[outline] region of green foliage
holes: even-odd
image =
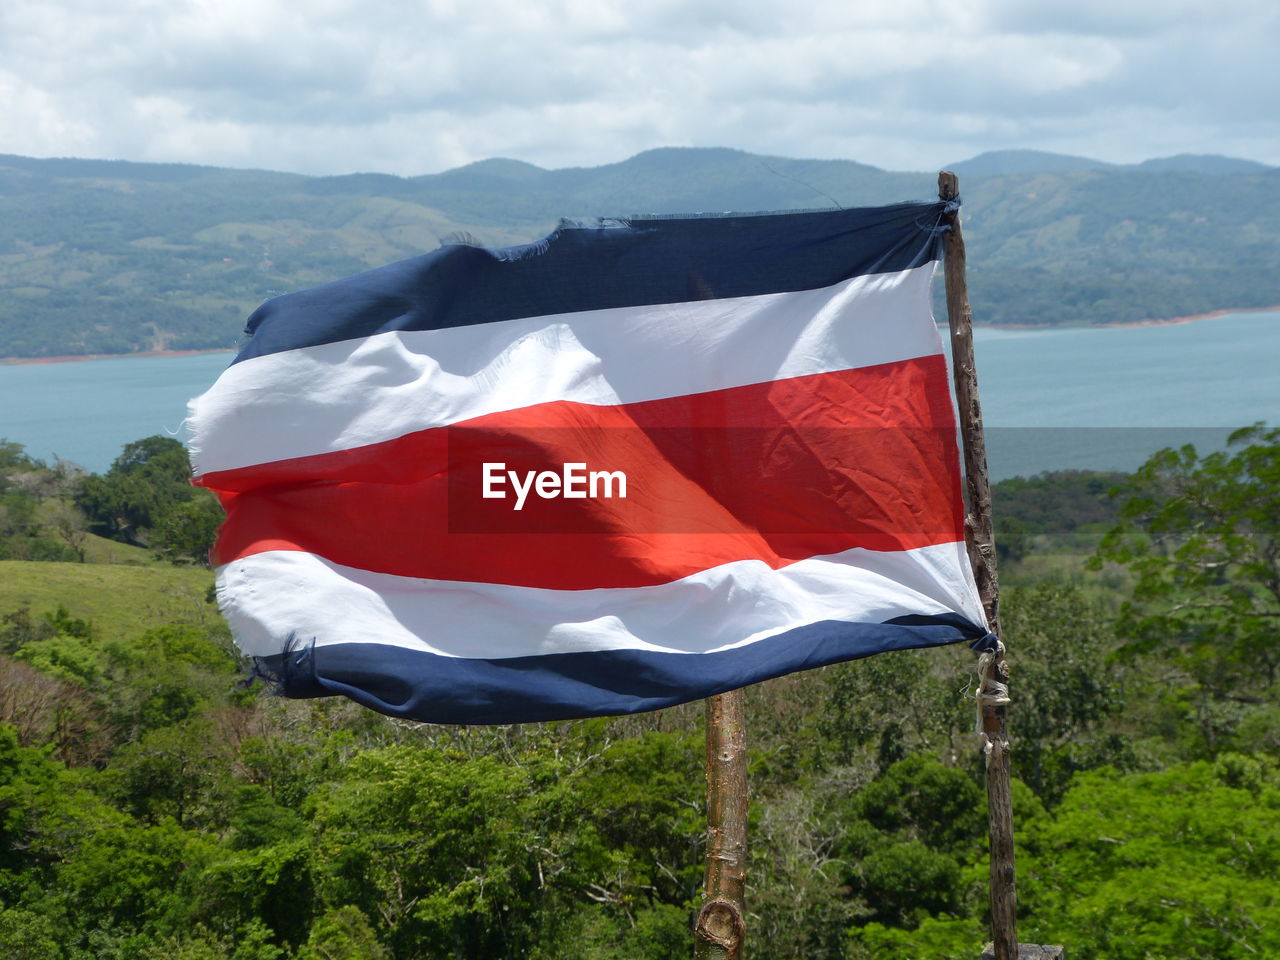
[[[313,814],[322,866],[316,882],[324,900],[357,905],[367,914],[382,915],[396,952],[441,953],[460,938],[483,948],[478,952],[501,954],[527,941],[531,931],[518,929],[525,921],[511,906],[536,899],[545,833],[530,810],[529,769],[506,766],[489,757],[478,761],[399,748],[364,753],[353,759],[349,778],[332,792],[315,798]]]
[[[58,942],[52,921],[46,916],[25,909],[0,909],[0,954],[11,960],[62,960],[65,954]]]
[[[4,439],[0,439],[0,472],[0,489],[4,489],[13,482],[11,478],[12,474],[29,473],[45,469],[45,464],[29,455],[22,444]]]
[[[158,941],[151,941],[141,948],[140,960],[284,960],[285,951],[273,943],[271,930],[259,921],[251,921],[230,935],[217,935],[201,925],[185,935],[166,937]]]
[[[86,558],[86,520],[81,511],[64,498],[79,480],[76,467],[60,462],[51,468],[27,455],[22,444],[0,440],[0,559],[83,562]]]
[[[216,848],[211,841],[184,829],[170,819],[146,827],[125,823],[96,831],[83,839],[73,857],[56,871],[59,891],[83,925],[87,920],[101,926],[116,926],[151,931],[170,929],[180,925],[193,891],[186,886],[192,869],[213,856]]]
[[[128,443],[105,475],[84,475],[76,467],[59,461],[52,469],[29,457],[20,444],[0,440],[0,560],[86,563],[92,554],[95,560],[142,562],[121,545],[112,549],[100,536],[137,547],[149,547],[155,555],[176,564],[208,565],[210,551],[224,513],[211,492],[191,486],[186,449],[174,438],[155,436]]]
[[[535,960],[662,960],[688,953],[703,859],[703,747],[696,705],[622,719],[471,730],[395,723],[340,701],[270,701],[233,689],[237,666],[202,570],[100,564],[0,562],[0,954],[75,960],[320,960],[523,956]],[[1276,954],[1280,765],[1280,704],[1264,676],[1245,677],[1247,641],[1262,642],[1268,568],[1250,564],[1271,549],[1274,433],[1254,431],[1216,460],[1179,452],[1126,482],[1126,506],[1100,500],[1101,478],[1070,473],[1013,482],[996,504],[1025,523],[1027,556],[1002,608],[1013,673],[1011,715],[1023,939],[1066,943],[1075,958],[1249,957]],[[971,696],[973,653],[959,647],[890,654],[762,684],[746,692],[753,764],[748,926],[752,952],[781,960],[976,957],[985,938],[985,802]],[[1137,592],[1116,626],[1121,576],[1032,584],[1025,572],[1047,558],[1065,569],[1078,545],[1053,529],[1088,530],[1126,510],[1106,549],[1126,550]],[[173,494],[161,517],[200,516],[185,480],[185,459],[165,437],[131,443],[108,474],[119,489],[142,477],[153,504]],[[29,460],[17,445],[0,445],[1,478],[41,509],[66,500],[77,482]],[[1210,554],[1225,562],[1203,579],[1194,565]],[[166,528],[153,520],[146,537],[155,548]]]
[[[861,884],[865,900],[875,916],[890,921],[896,925],[917,923],[932,913],[953,913],[959,908],[963,891],[959,889],[961,869],[954,860],[913,839],[886,846],[881,846],[869,853],[861,863]]]
[[[220,929],[235,930],[259,922],[271,932],[273,941],[295,945],[305,938],[316,909],[314,900],[312,851],[304,836],[273,845],[221,855],[193,873],[191,880],[193,889],[188,906],[189,915],[202,924]]]
[[[229,823],[232,831],[230,845],[232,849],[245,850],[266,847],[296,839],[304,834],[305,822],[295,811],[276,802],[266,790],[256,785],[244,785],[237,789]]]
[[[639,908],[632,919],[620,923],[616,918],[601,910],[582,910],[568,920],[566,926],[534,948],[529,960],[667,960],[674,957],[683,957],[691,953],[693,918],[692,910],[665,904],[653,904]]]
[[[1123,708],[1124,674],[1110,656],[1116,644],[1110,621],[1112,616],[1103,604],[1088,600],[1080,588],[1048,584],[1006,591],[1001,617],[1003,629],[1016,647],[1018,668],[1014,710],[1019,777],[1041,797],[1055,803],[1077,771],[1108,765],[1132,765],[1135,761],[1128,737],[1108,728],[1107,721]]]
[[[1113,472],[1068,470],[1045,472],[1031,478],[1013,477],[992,484],[993,509],[1002,524],[1016,519],[1029,534],[1063,534],[1082,529],[1099,530],[1111,525],[1117,518],[1118,508],[1109,494],[1115,485],[1125,479],[1125,475]]]
[[[85,477],[77,494],[77,503],[89,518],[94,530],[112,538],[139,545],[152,545],[172,558],[204,560],[216,529],[216,503],[211,505],[209,493],[189,486],[190,468],[186,450],[180,442],[170,437],[152,436],[126,445],[107,473]]]
[[[1114,524],[1118,516],[1118,507],[1109,495],[1112,488],[1123,479],[1123,474],[1089,471],[1058,471],[1042,473],[1032,478],[1014,477],[991,484],[997,550],[1000,563],[1023,560],[1037,542],[1070,542],[1070,535],[1102,530]]]
[[[1213,698],[1256,697],[1275,687],[1280,669],[1280,647],[1274,639],[1280,613],[1280,430],[1257,425],[1234,433],[1229,441],[1234,449],[1201,456],[1190,446],[1159,451],[1120,488],[1122,522],[1105,537],[1096,559],[1125,565],[1135,574],[1134,601],[1123,605],[1118,627],[1129,640],[1129,654],[1156,654],[1191,678]]]
[[[702,744],[697,738],[685,735],[651,733],[603,745],[596,755],[587,754],[581,761],[589,775],[561,782],[555,802],[582,808],[582,812],[564,841],[572,843],[576,861],[589,869],[578,868],[574,880],[585,888],[602,887],[598,895],[626,910],[655,896],[669,903],[682,903],[691,897],[702,877],[695,853],[703,821],[700,805],[690,803],[691,797],[701,799],[704,782]]]
[[[982,923],[975,919],[962,919],[947,917],[928,917],[913,931],[874,922],[848,931],[847,956],[852,960],[877,960],[890,956],[896,960],[971,960],[980,953],[985,934]]]
[[[1052,818],[1040,820],[1024,832],[1023,900],[1036,918],[1024,927],[1026,937],[1071,944],[1072,957],[1141,960],[1150,957],[1191,957],[1221,960],[1274,955],[1280,951],[1280,905],[1274,893],[1280,877],[1280,796],[1273,760],[1226,759],[1218,768],[1206,763],[1174,767],[1159,773],[1123,776],[1106,769],[1080,775]]]
[[[844,769],[769,792],[765,803],[756,792],[748,842],[751,925],[751,942],[768,944],[772,953],[780,957],[841,956],[844,934],[849,925],[866,917],[869,909],[853,896],[847,882],[853,865],[840,857],[839,844],[848,827],[838,816],[839,803],[855,786],[860,771]],[[752,779],[752,790],[760,790]]]
[[[313,924],[307,943],[295,956],[295,960],[388,960],[389,955],[378,941],[369,920],[357,907],[347,905],[327,912]]]
[[[52,693],[59,702],[49,703],[51,690],[25,683],[22,693],[30,699],[24,710],[15,688],[11,711],[0,718],[21,723],[31,721],[33,712],[54,710],[61,751],[66,751],[66,739],[78,739],[87,747],[109,730],[119,736],[134,738],[196,716],[204,707],[227,697],[237,664],[222,645],[222,628],[204,629],[192,625],[159,627],[130,639],[104,639],[97,625],[85,618],[74,617],[62,605],[36,623],[25,606],[11,612],[0,623],[0,650],[10,653],[17,662],[35,667],[39,677],[62,684],[63,690]],[[69,690],[79,691],[79,698],[67,696]]]
[[[51,621],[53,616],[48,614],[42,619],[32,618],[30,606],[23,606],[0,615],[0,652],[11,654],[26,645],[38,641],[48,639],[58,632],[57,628]],[[59,605],[58,612],[65,611],[66,607]]]
[[[1015,710],[1020,775],[1037,794],[1051,800],[1063,791],[1075,771],[1108,764],[1133,764],[1129,740],[1106,725],[1122,703],[1122,671],[1110,658],[1116,644],[1109,607],[1074,586],[1046,584],[1036,587],[1005,590],[1002,623],[1017,651],[1018,671]],[[884,771],[903,758],[920,751],[939,751],[950,758],[971,747],[974,704],[963,695],[956,675],[972,670],[972,655],[963,650],[945,651],[899,651],[831,668],[827,673],[828,700],[819,713],[825,763],[837,765],[873,758],[877,770]]]
[[[160,557],[175,563],[193,563],[209,565],[209,553],[225,515],[215,496],[207,490],[195,487],[190,499],[178,502],[159,516],[150,536],[150,546]]]
[[[31,664],[48,676],[86,686],[91,686],[100,680],[103,672],[100,649],[91,640],[75,635],[56,634],[48,639],[34,641],[25,645],[15,654],[18,659]]]
[[[107,787],[118,805],[142,822],[157,825],[167,820],[182,826],[210,826],[219,824],[223,801],[220,795],[229,779],[229,763],[208,725],[192,722],[170,724],[150,731],[137,743],[125,745],[118,750],[108,771]]]
[[[824,762],[837,767],[873,758],[876,771],[882,771],[913,752],[944,744],[949,748],[972,729],[972,712],[957,693],[956,672],[965,655],[952,651],[903,650],[828,668],[825,699],[817,726],[824,748]]]
[[[844,832],[836,847],[837,858],[850,866],[846,882],[854,895],[866,906],[870,920],[914,927],[932,913],[956,913],[964,904],[966,890],[962,881],[964,860],[985,830],[984,798],[981,790],[968,773],[945,765],[918,753],[890,766],[882,775],[852,796],[844,805],[839,818]]]
[[[931,848],[951,852],[968,847],[970,841],[981,834],[985,826],[982,790],[968,773],[918,754],[898,762],[849,800],[846,815],[856,821],[864,821],[880,832],[922,840]],[[866,851],[851,851],[861,855]]]
[[[677,803],[686,798],[698,766],[684,739],[655,734],[606,747],[575,762],[536,752],[504,762],[490,756],[476,757],[395,747],[353,757],[342,785],[312,796],[310,815],[317,836],[317,889],[322,900],[353,905],[385,922],[385,940],[397,955],[445,956],[453,943],[466,942],[477,955],[526,955],[587,903],[633,919],[668,897],[680,904],[691,892],[675,871],[689,872],[696,818]],[[531,921],[541,915],[542,929]]]
[[[309,793],[319,785],[329,771],[317,765],[317,753],[312,743],[291,741],[279,736],[266,737],[250,736],[240,742],[237,762],[249,782],[262,788],[277,805],[293,810],[300,809]],[[331,760],[334,767],[343,762],[330,742],[319,755],[320,760]]]
[[[149,477],[163,482],[178,483],[184,482],[189,475],[186,452],[181,443],[173,438],[155,435],[127,443],[108,471],[111,476]]]
[[[14,894],[13,900],[27,900],[33,908],[50,905],[38,902],[56,890],[60,903],[63,893],[57,878],[79,857],[85,843],[100,833],[124,828],[128,819],[87,790],[84,779],[49,758],[43,750],[20,746],[17,732],[8,724],[0,724],[0,877],[5,888]]]

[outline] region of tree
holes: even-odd
[[[45,469],[44,463],[31,457],[26,451],[23,444],[5,439],[0,439],[0,471],[7,473],[26,472],[36,470]],[[0,474],[0,490],[7,480]]]
[[[127,443],[106,474],[85,477],[79,481],[75,504],[88,516],[94,532],[128,543],[150,547],[154,552],[173,563],[208,563],[208,554],[224,515],[213,494],[191,486],[187,452],[181,443],[170,437],[154,436]],[[54,529],[69,543],[60,526]]]
[[[4,956],[13,960],[61,960],[65,955],[57,941],[55,928],[49,918],[27,910],[0,908],[0,948]]]
[[[966,751],[973,721],[972,705],[957,691],[956,672],[969,669],[973,656],[962,649],[947,651],[916,649],[893,651],[873,657],[834,666],[825,670],[827,694],[817,725],[822,738],[823,760],[830,766],[857,764],[869,753],[874,759],[874,765],[879,774],[914,751],[927,751],[941,745],[952,759]]]
[[[1275,686],[1280,668],[1280,491],[1280,430],[1257,425],[1232,433],[1227,450],[1200,456],[1193,446],[1163,450],[1154,455],[1115,492],[1123,498],[1120,523],[1105,536],[1092,563],[1096,569],[1104,560],[1127,566],[1134,576],[1133,601],[1123,605],[1118,624],[1130,654],[1152,653],[1165,657],[1217,699],[1253,702]]]
[[[563,771],[553,762],[548,770],[503,763],[495,758],[466,759],[429,750],[390,748],[355,755],[341,784],[308,800],[313,823],[316,896],[320,903],[355,906],[376,922],[392,952],[405,956],[514,956],[527,954],[540,906],[555,876],[559,851],[545,846],[548,831],[539,828],[533,778],[553,779]],[[541,757],[534,766],[549,766]]]
[[[1155,957],[1234,959],[1280,956],[1280,906],[1275,895],[1280,873],[1280,782],[1273,759],[1226,754],[1215,764],[1200,762],[1153,773],[1121,776],[1108,768],[1079,775],[1053,815],[1025,825],[1020,863],[1020,905],[1031,913],[1020,931],[1028,941],[1069,944],[1073,959],[1144,960]]]
[[[85,511],[97,531],[118,540],[146,546],[149,542],[151,529],[159,524],[165,513],[192,498],[196,490],[189,486],[190,469],[185,448],[174,438],[153,436],[127,444],[105,475],[84,477],[77,498],[77,505]]]
[[[304,947],[297,955],[298,960],[386,960],[388,954],[378,941],[368,919],[358,908],[348,905],[329,911],[312,926],[309,939]]]
[[[189,471],[186,454],[182,444],[174,438],[155,435],[127,443],[111,466],[109,473],[114,475],[161,474],[173,479],[185,479]]]
[[[37,515],[43,527],[51,533],[71,550],[81,563],[86,562],[86,546],[88,538],[87,521],[82,511],[69,501],[62,499],[48,499],[41,502],[37,510]]]
[[[174,563],[195,563],[207,566],[209,562],[209,552],[225,515],[216,498],[209,491],[197,488],[192,490],[193,497],[176,503],[158,516],[151,538],[152,549],[162,557]]]
[[[923,754],[913,754],[897,763],[845,801],[839,814],[844,833],[836,844],[837,857],[848,865],[847,887],[867,908],[868,920],[915,927],[930,913],[958,913],[964,901],[963,865],[977,849],[985,826],[981,789],[966,771],[947,766]]]
[[[1018,776],[1046,803],[1057,802],[1077,771],[1105,765],[1130,765],[1132,748],[1126,738],[1107,728],[1107,720],[1121,709],[1124,671],[1109,656],[1116,643],[1110,622],[1111,611],[1077,587],[1047,583],[1006,590],[1001,624],[1016,654],[1017,670],[1010,721],[1017,735],[1016,754]]]

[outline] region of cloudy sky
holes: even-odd
[[[853,159],[898,170],[929,169],[994,148],[1037,148],[1124,162],[1180,153],[1222,153],[1280,165],[1280,4],[1271,0],[821,0],[92,0],[0,0],[0,152],[258,167],[320,174],[375,170],[409,175],[434,172],[496,155],[552,167],[598,165],[658,146],[727,146],[782,156]]]

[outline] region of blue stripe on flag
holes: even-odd
[[[404,647],[370,643],[350,643],[301,647],[290,653],[259,659],[261,672],[279,680],[283,695],[300,698],[343,694],[378,712],[411,720],[446,723],[494,724],[634,713],[671,706],[796,671],[900,649],[927,647],[980,639],[987,631],[958,615],[903,616],[884,623],[816,622],[738,648],[697,655],[639,650],[617,650],[492,659],[451,658]]]
[[[741,297],[823,288],[857,276],[906,270],[939,258],[942,202],[804,213],[650,219],[604,222],[597,226],[563,226],[537,244],[496,250],[464,245],[447,245],[428,254],[266,302],[250,317],[246,331],[251,338],[234,362],[268,354],[393,331],[419,331],[610,308]]]

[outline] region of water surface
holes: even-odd
[[[975,345],[993,477],[1065,468],[1132,469],[1159,447],[1191,441],[1206,448],[1220,444],[1230,429],[1264,420],[1280,426],[1280,311],[1232,314],[1185,324],[1123,328],[1064,328],[1045,330],[976,330]],[[204,391],[230,362],[230,352],[174,357],[130,357],[50,364],[0,366],[0,437],[24,443],[32,454],[48,461],[58,456],[98,473],[108,468],[126,442],[155,434],[180,436],[188,399]]]

